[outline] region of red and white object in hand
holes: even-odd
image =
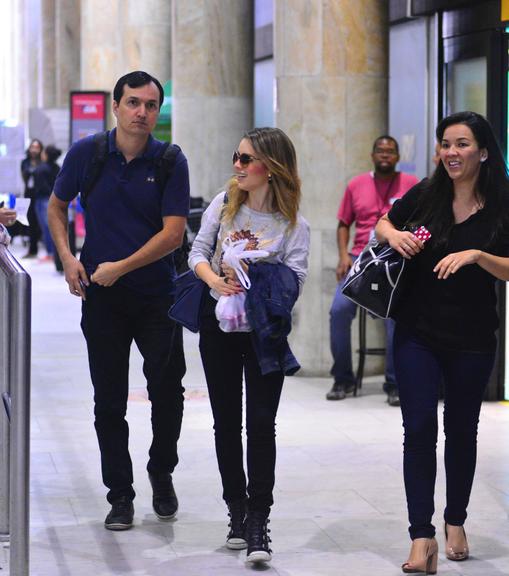
[[[421,225],[419,228],[414,231],[413,230],[413,235],[418,238],[418,239],[424,243],[430,239],[431,238],[431,234],[427,229],[426,227]]]

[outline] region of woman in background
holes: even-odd
[[[29,226],[28,232],[29,238],[29,248],[27,253],[23,258],[33,258],[37,257],[38,249],[38,242],[41,236],[41,230],[39,226],[35,208],[35,192],[34,173],[36,168],[41,162],[41,154],[43,149],[43,145],[41,141],[37,139],[33,139],[30,144],[26,152],[26,156],[21,163],[21,170],[22,176],[25,186],[24,197],[30,199],[30,203],[27,215]]]
[[[42,231],[47,254],[42,260],[53,260],[55,249],[48,225],[47,211],[49,200],[57,175],[60,170],[60,166],[56,162],[61,154],[61,150],[52,145],[48,145],[43,151],[41,157],[42,161],[36,168],[34,172],[35,204],[36,212],[39,225]]]

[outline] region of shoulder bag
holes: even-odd
[[[168,312],[168,316],[173,320],[195,333],[199,331],[205,293],[207,286],[205,282],[195,275],[194,270],[188,270],[176,277],[175,284],[175,297],[174,302]],[[220,227],[221,214],[216,235],[216,239],[211,253],[214,254],[217,244],[217,238]],[[228,200],[227,194],[225,194],[222,213],[225,205]]]
[[[388,244],[378,242],[375,238],[369,241],[349,271],[341,292],[348,298],[374,315],[384,319],[391,317],[403,291],[403,278],[407,260]],[[412,233],[424,242],[432,236],[425,227],[421,226]]]

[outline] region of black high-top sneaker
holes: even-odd
[[[245,549],[247,546],[245,530],[246,531],[246,500],[238,500],[229,503],[228,505],[230,521],[228,525],[230,529],[226,539],[226,547],[235,550]]]
[[[247,556],[246,561],[251,563],[266,562],[270,562],[272,550],[269,547],[271,540],[268,534],[271,530],[266,527],[269,522],[267,514],[263,512],[253,511],[249,511],[247,518],[247,528],[246,532],[247,540]]]

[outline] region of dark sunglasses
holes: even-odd
[[[232,157],[232,161],[234,165],[238,160],[242,165],[247,165],[253,161],[254,160],[259,160],[259,159],[246,153],[244,153],[240,154],[238,151],[234,151]]]

